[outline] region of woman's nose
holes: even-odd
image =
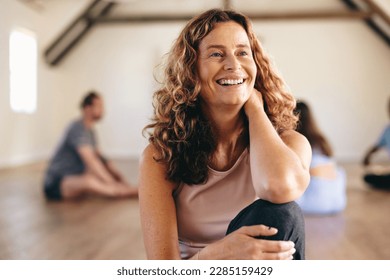
[[[224,68],[224,70],[236,70],[241,69],[241,65],[238,59],[235,55],[228,55],[230,56],[226,56]]]

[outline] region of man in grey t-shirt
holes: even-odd
[[[96,138],[93,130],[93,126],[103,115],[103,101],[101,97],[94,92],[90,92],[83,99],[81,104],[82,114],[81,118],[71,123],[67,129],[56,151],[47,168],[44,185],[44,191],[47,198],[52,199],[66,199],[77,198],[85,195],[92,194],[110,197],[137,197],[138,193],[138,189],[128,184],[112,163],[104,158],[98,150]]]

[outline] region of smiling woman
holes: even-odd
[[[256,65],[254,61],[248,37],[242,26],[237,23],[233,22],[218,23],[208,36],[203,39],[199,46],[199,56],[197,66],[198,73],[202,88],[200,95],[209,112],[229,104],[232,105],[242,104],[247,100],[249,95],[254,87],[256,76]]]
[[[301,196],[308,184],[311,153],[310,146],[305,137],[294,131],[297,119],[293,112],[295,101],[292,95],[284,90],[283,82],[275,73],[254,34],[248,17],[236,12],[213,9],[193,18],[185,27],[172,47],[166,67],[164,84],[154,95],[154,121],[146,127],[149,132],[149,145],[144,151],[140,164],[140,196],[141,218],[147,255],[153,259],[304,259],[304,235],[303,216],[294,200]]]

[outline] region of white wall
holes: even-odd
[[[101,92],[105,99],[106,109],[105,117],[98,126],[99,136],[102,150],[107,154],[117,157],[138,157],[147,143],[147,138],[142,136],[141,131],[148,122],[153,113],[152,102],[152,94],[158,85],[154,78],[154,69],[161,61],[162,55],[168,51],[172,42],[180,29],[180,24],[155,24],[132,26],[128,25],[100,26],[93,30],[75,52],[71,53],[60,67],[72,77],[71,87],[73,92],[78,94],[77,101],[82,97],[86,89],[92,88]]]
[[[319,126],[330,141],[334,148],[337,158],[341,160],[361,160],[367,149],[377,140],[378,136],[388,121],[387,106],[390,95],[390,48],[363,23],[359,21],[333,21],[328,21],[261,23],[256,25],[256,29],[259,35],[265,39],[264,45],[271,55],[279,69],[295,96],[307,101],[312,108]]]
[[[140,132],[152,114],[151,95],[157,85],[153,78],[153,70],[178,34],[185,23],[169,23],[138,25],[125,24],[101,25],[94,28],[57,68],[46,67],[41,61],[39,76],[39,97],[38,112],[34,115],[20,115],[10,112],[8,104],[8,30],[14,24],[22,23],[26,18],[31,20],[26,25],[36,27],[37,32],[45,38],[40,44],[42,52],[48,41],[58,34],[62,26],[47,26],[48,19],[43,20],[33,12],[10,0],[1,0],[12,10],[12,17],[0,9],[0,135],[0,165],[23,161],[22,158],[47,157],[52,151],[66,124],[78,114],[79,99],[89,88],[102,92],[106,102],[106,116],[97,128],[102,149],[110,156],[121,157],[138,157],[147,142]],[[255,28],[295,96],[307,100],[312,107],[320,127],[333,145],[338,159],[345,161],[361,159],[362,155],[375,140],[387,121],[386,104],[390,94],[390,49],[365,25],[357,20],[333,21],[312,21],[255,22]],[[70,16],[81,4],[72,7],[78,1],[53,1],[61,3],[50,18],[51,22],[68,22],[59,20]]]
[[[319,125],[334,147],[337,158],[344,161],[360,160],[363,154],[378,136],[387,121],[386,103],[390,95],[389,79],[390,75],[390,51],[388,46],[360,21],[330,21],[259,22],[255,24],[256,33],[264,39],[264,46],[272,56],[275,63],[296,97],[304,99],[312,106]],[[140,132],[151,113],[151,94],[155,85],[152,76],[153,66],[159,61],[158,57],[168,51],[172,42],[180,30],[180,24],[161,24],[157,25],[106,25],[96,28],[83,43],[66,60],[62,67],[74,75],[73,92],[82,92],[84,88],[94,85],[106,95],[107,105],[107,116],[100,128],[102,146],[108,153],[118,156],[138,156],[146,143]]]
[[[50,41],[64,26],[84,5],[87,1],[55,1],[50,4],[50,11],[38,11],[28,7],[15,0],[0,0],[0,128],[0,167],[10,166],[33,161],[45,159],[50,155],[60,132],[70,116],[68,108],[68,83],[69,79],[61,69],[51,69],[47,67],[42,58],[43,51]],[[29,29],[36,34],[38,41],[39,54],[38,71],[38,98],[37,111],[33,114],[25,114],[15,113],[10,109],[9,100],[9,36],[12,29],[17,27]]]

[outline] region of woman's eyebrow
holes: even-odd
[[[209,45],[205,48],[208,50],[208,49],[217,48],[222,49],[226,48],[226,46],[218,44],[211,44],[213,45]],[[239,43],[241,44],[237,44],[236,47],[239,48],[250,48],[250,46],[249,45],[244,43]]]
[[[213,44],[212,45],[208,45],[206,49],[219,48],[220,49],[227,48],[223,45]]]
[[[236,45],[236,47],[241,48],[251,48],[249,44],[244,43]]]

